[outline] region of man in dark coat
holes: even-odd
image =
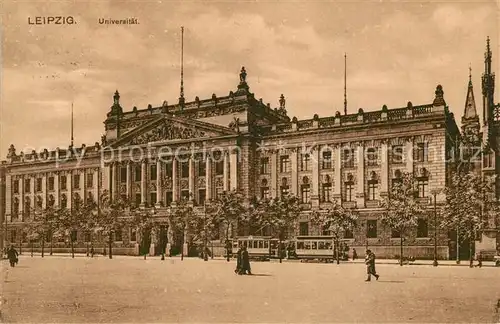
[[[249,258],[249,254],[246,248],[247,247],[243,247],[242,255],[241,260],[242,264],[241,265],[241,269],[243,274],[247,274],[252,275],[251,270]]]
[[[11,267],[15,267],[15,264],[18,263],[18,253],[15,249],[14,246],[11,246],[9,250],[8,249],[7,254],[10,264]]]
[[[364,281],[371,281],[371,275],[375,275],[377,281],[379,279],[379,275],[376,273],[375,266],[375,257],[374,253],[370,250],[367,250],[366,252],[365,263],[367,267],[367,279]]]
[[[242,250],[241,246],[240,246],[237,251],[237,260],[236,269],[234,271],[235,273],[240,274],[241,274],[242,262]]]

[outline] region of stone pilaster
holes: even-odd
[[[413,146],[412,139],[406,141],[405,150],[406,168],[406,172],[412,174],[413,174],[414,170],[414,165],[413,150]]]
[[[47,196],[48,198],[47,191],[47,175],[48,174],[44,173],[42,179],[42,207],[43,209],[47,208]]]
[[[341,166],[342,168],[341,160],[342,162],[341,150],[340,146],[335,146],[334,151],[334,183],[333,194],[333,198],[338,200],[339,204],[341,201],[341,192],[342,179]]]
[[[381,146],[381,156],[380,154],[381,160],[381,173],[380,177],[381,181],[380,186],[380,195],[382,198],[387,196],[388,192],[389,167],[389,163],[388,158],[389,160],[388,151],[388,146],[387,142],[384,141]]]
[[[100,182],[100,170],[101,169],[97,168],[89,175],[93,177],[93,189],[94,201],[97,202],[100,198],[100,194],[99,189],[100,185],[99,180]]]
[[[206,157],[205,180],[206,189],[206,200],[208,200],[212,199],[212,161],[209,154]]]
[[[120,166],[117,162],[114,162],[112,168],[111,186],[112,194],[112,200],[117,199],[119,198],[119,194],[118,185],[119,185],[118,180],[118,173]]]
[[[24,212],[25,196],[25,183],[24,183],[26,178],[25,176],[21,176],[19,181],[20,183],[19,194],[20,192],[19,205],[19,213],[18,217],[21,218]]]
[[[312,155],[311,160],[312,166],[311,197],[311,203],[312,207],[319,207],[319,164],[320,160],[319,156],[320,152],[320,148],[316,145],[312,150]]]
[[[55,207],[59,207],[60,205],[60,181],[59,172],[57,171],[53,173],[54,179],[54,205]]]
[[[67,209],[71,210],[72,209],[73,195],[74,190],[73,189],[73,172],[70,170],[66,172],[66,177],[67,197]]]
[[[110,180],[111,168],[111,164],[107,164],[109,165],[105,165],[102,171],[102,190],[105,191],[110,191]]]
[[[145,160],[144,159],[141,163],[141,207],[144,207],[147,201],[147,177],[146,179],[147,173],[147,161]]]
[[[362,143],[358,143],[357,154],[357,182],[356,197],[357,207],[360,208],[364,207],[365,201],[365,192],[364,183],[365,174],[364,151],[364,147]]]
[[[233,150],[230,154],[230,182],[230,190],[238,190],[238,152],[237,150]]]
[[[30,206],[33,211],[35,207],[35,188],[36,178],[35,176],[31,176],[30,187]]]
[[[157,187],[157,200],[156,207],[160,207],[162,202],[164,198],[162,185],[163,175],[161,158],[159,157],[158,156],[156,168],[157,175],[156,179]]]
[[[229,189],[228,184],[229,186],[229,160],[228,153],[226,152],[224,152],[223,159],[223,189],[224,191],[228,191]]]
[[[11,175],[7,173],[5,177],[5,214],[4,218],[7,215],[12,215],[12,186],[12,179]],[[18,191],[19,193],[19,189],[18,187]]]
[[[195,194],[195,170],[194,157],[192,156],[190,156],[188,161],[189,173],[188,185],[189,193],[190,195],[189,200],[194,200]]]
[[[291,194],[293,195],[297,195],[297,197],[299,193],[298,190],[298,154],[297,149],[293,149],[291,153],[290,159],[291,161]]]
[[[273,150],[271,154],[271,180],[270,189],[271,197],[275,199],[278,195],[279,190],[278,177],[278,152]]]
[[[177,173],[178,173],[177,170],[178,162],[175,157],[173,157],[172,162],[172,201],[174,202],[178,201],[179,194],[178,190]]]
[[[126,168],[126,194],[129,200],[133,201],[134,199],[135,201],[135,197],[132,196],[132,163],[131,161],[127,161]]]

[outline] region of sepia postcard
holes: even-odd
[[[462,1],[338,1],[134,0],[20,1],[6,0],[1,3],[0,87],[0,323],[500,323],[500,102],[495,81],[500,56],[499,28],[500,4],[498,0]]]

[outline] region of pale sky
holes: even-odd
[[[250,89],[256,96],[276,107],[281,93],[287,98],[287,107],[290,117],[311,118],[316,112],[321,117],[334,115],[336,110],[343,111],[343,89],[344,51],[348,57],[347,69],[348,109],[352,114],[362,107],[365,111],[378,110],[385,104],[390,108],[404,107],[409,100],[415,105],[432,102],[436,85],[443,84],[445,99],[459,122],[464,110],[470,62],[478,113],[482,116],[481,80],[486,36],[490,36],[493,55],[493,70],[498,71],[499,46],[498,37],[498,4],[494,0],[469,2],[389,2],[265,1],[237,3],[232,1],[204,2],[135,1],[21,2],[3,1],[0,160],[4,160],[11,142],[18,149],[67,148],[70,140],[70,106],[74,103],[75,146],[90,145],[99,140],[104,131],[103,122],[111,105],[114,91],[119,89],[123,110],[130,111],[134,105],[143,110],[149,104],[159,106],[165,100],[174,104],[179,97],[180,26],[184,25],[185,81],[185,100],[210,98],[213,93],[223,97],[237,87],[241,65],[246,67]],[[73,16],[77,25],[28,25],[28,16]],[[140,25],[98,25],[99,18],[125,19],[138,18]],[[499,84],[497,79],[497,102]]]

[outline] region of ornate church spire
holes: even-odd
[[[464,114],[462,118],[463,121],[471,119],[478,118],[475,102],[473,90],[473,87],[471,73],[471,68],[469,65],[469,78],[467,94],[465,104],[464,110]]]

